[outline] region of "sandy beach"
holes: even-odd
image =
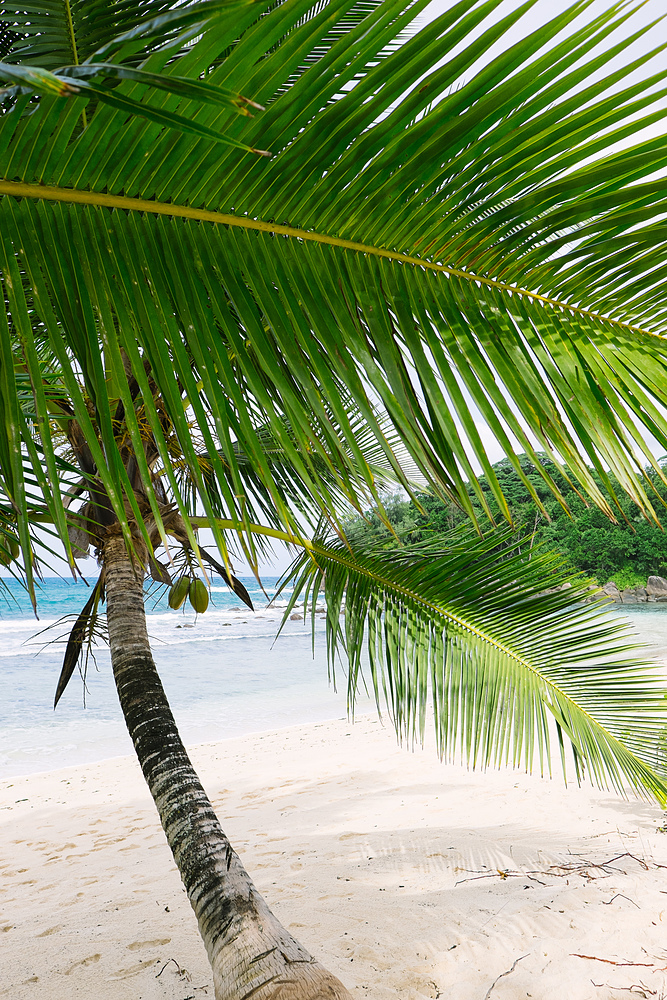
[[[226,829],[254,879],[282,921],[361,998],[415,1000],[444,997],[448,1000],[609,1000],[637,996],[662,998],[667,988],[667,835],[658,830],[664,820],[657,806],[589,789],[512,771],[481,774],[439,763],[431,745],[410,753],[371,715],[354,723],[338,720],[193,747],[191,755]],[[177,1000],[212,997],[211,977],[196,925],[136,761],[118,758],[100,763],[0,781],[0,995],[19,1000]]]

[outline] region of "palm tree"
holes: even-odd
[[[0,77],[7,82],[0,124],[0,479],[4,493],[0,527],[32,593],[39,566],[33,528],[48,521],[71,561],[93,546],[101,563],[100,579],[73,632],[56,696],[67,682],[103,598],[120,705],[209,952],[218,1000],[312,1000],[350,995],[274,918],[227,840],[180,740],[151,655],[145,621],[143,582],[146,571],[203,609],[206,599],[198,571],[212,565],[244,600],[228,554],[235,544],[255,565],[264,537],[281,537],[303,550],[289,576],[308,607],[325,590],[330,654],[347,651],[352,698],[365,644],[378,699],[385,697],[399,733],[419,735],[431,691],[441,752],[479,763],[548,761],[551,738],[571,747],[577,774],[666,799],[667,785],[657,772],[665,720],[663,691],[649,672],[625,654],[623,638],[596,607],[575,603],[584,585],[545,594],[568,578],[547,554],[523,561],[506,529],[387,551],[345,541],[345,511],[379,505],[388,478],[412,492],[402,449],[432,489],[474,515],[468,485],[485,505],[474,467],[481,467],[503,512],[509,513],[477,425],[483,420],[539,503],[512,449],[516,439],[558,496],[537,449],[559,464],[582,493],[615,517],[588,469],[612,473],[648,518],[657,518],[640,468],[653,459],[641,433],[646,428],[667,451],[662,230],[653,220],[663,212],[664,137],[628,146],[638,128],[661,122],[665,68],[639,83],[624,82],[634,64],[605,75],[605,64],[631,42],[633,6],[622,3],[562,36],[589,5],[583,0],[496,56],[489,54],[530,4],[498,20],[499,0],[462,0],[417,30],[427,0],[205,1],[42,2],[2,5]],[[210,525],[219,552],[213,556],[197,545],[196,528]],[[625,35],[616,46],[605,41],[615,28]]]

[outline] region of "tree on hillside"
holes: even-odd
[[[601,492],[617,511],[617,521],[614,525],[604,513],[573,488],[553,462],[543,455],[538,456],[555,481],[567,507],[562,505],[527,456],[518,455],[521,469],[540,498],[544,510],[537,509],[531,493],[508,458],[493,464],[493,470],[502,487],[516,532],[515,542],[522,538],[527,547],[538,541],[564,558],[571,569],[595,577],[600,584],[616,577],[627,586],[645,583],[649,575],[665,575],[667,571],[667,533],[664,529],[664,506],[667,502],[667,488],[660,474],[650,468],[645,471],[646,481],[652,485],[660,524],[645,515],[633,500],[622,492],[613,474],[607,475],[614,494],[609,491],[601,476],[593,469],[591,474]],[[428,493],[418,494],[412,501],[398,491],[384,497],[382,514],[375,510],[352,516],[346,526],[346,534],[350,537],[395,545],[398,539],[411,542],[433,540],[468,522],[467,516],[456,503]],[[481,504],[469,489],[479,523],[487,530],[502,516],[485,475],[478,479],[486,498],[491,516],[486,515]]]
[[[607,63],[631,41],[632,10],[621,3],[583,26],[572,26],[589,4],[580,2],[519,42],[495,49],[531,3],[499,18],[500,0],[462,0],[414,31],[428,0],[226,0],[177,5],[166,0],[67,0],[63,3],[3,4],[0,75],[7,83],[0,123],[0,463],[6,543],[17,543],[26,584],[33,591],[37,564],[31,529],[49,518],[71,561],[92,545],[101,563],[100,581],[72,635],[61,688],[103,597],[119,701],[211,959],[217,1000],[312,1000],[350,995],[272,916],[224,834],[182,745],[151,656],[145,622],[143,580],[148,571],[183,596],[182,576],[203,609],[202,568],[211,565],[244,598],[230,566],[230,545],[255,561],[264,536],[283,537],[303,550],[290,576],[306,603],[325,591],[330,652],[347,651],[352,694],[366,643],[374,682],[402,734],[419,733],[431,691],[441,752],[481,763],[547,761],[552,725],[571,748],[578,775],[666,798],[657,748],[665,722],[663,691],[649,673],[624,657],[616,626],[564,594],[542,594],[542,573],[558,571],[551,556],[525,562],[504,529],[387,551],[344,541],[345,516],[381,502],[380,488],[390,479],[411,491],[401,448],[434,490],[478,522],[473,497],[488,515],[489,503],[472,466],[476,459],[503,518],[510,510],[477,428],[480,413],[540,510],[544,503],[513,452],[512,435],[532,459],[551,494],[561,496],[557,480],[537,457],[533,441],[608,515],[614,515],[614,492],[607,470],[650,518],[653,505],[637,473],[649,455],[637,426],[647,428],[667,451],[662,236],[650,221],[663,211],[664,138],[617,148],[641,126],[663,120],[659,99],[667,69],[639,83],[623,83],[633,64],[604,76]],[[197,543],[196,526],[211,525],[218,551],[206,554]],[[607,501],[586,460],[611,492]]]

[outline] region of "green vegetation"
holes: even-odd
[[[664,173],[667,69],[658,49],[647,80],[637,80],[629,46],[636,40],[635,4],[613,3],[587,20],[588,1],[573,3],[536,29],[514,30],[533,3],[460,0],[420,25],[430,0],[36,0],[29,5],[3,0],[0,31],[0,186],[0,542],[33,597],[42,562],[44,524],[64,544],[70,565],[92,548],[100,560],[100,578],[72,630],[56,698],[68,682],[103,602],[120,706],[212,961],[216,1000],[351,1000],[351,995],[276,921],[234,853],[182,745],[150,649],[143,602],[145,573],[167,587],[210,566],[248,603],[230,562],[239,551],[256,567],[269,538],[283,538],[302,550],[288,573],[293,603],[327,601],[329,655],[347,654],[350,704],[367,653],[370,686],[404,738],[422,734],[430,701],[440,749],[475,766],[503,761],[547,768],[555,740],[570,753],[575,775],[667,800],[661,748],[667,717],[662,677],[639,662],[616,620],[576,600],[560,558],[543,549],[526,559],[514,525],[554,531],[572,488],[546,466],[524,469],[512,447],[559,455],[596,511],[588,527],[608,536],[606,517],[626,508],[637,533],[622,528],[613,567],[640,569],[634,548],[641,518],[664,506],[640,477],[644,429],[667,452],[666,241],[656,221],[667,213]],[[406,453],[441,504],[443,525],[457,529],[437,538],[433,507],[427,540],[398,549],[363,537],[343,539],[346,513],[377,508],[385,489],[409,488]],[[512,522],[480,538],[463,517]],[[189,582],[188,597],[199,612],[206,606],[202,583]],[[399,510],[408,532],[426,529],[413,509]],[[493,468],[485,447],[492,438],[508,460]],[[196,531],[212,529],[217,555],[200,547]],[[617,477],[604,484],[590,472],[597,461]],[[567,558],[582,564],[571,539]]]
[[[571,569],[583,572],[601,584],[613,579],[620,589],[644,585],[649,574],[667,576],[667,531],[644,516],[637,506],[622,490],[614,476],[609,477],[610,488],[596,472],[590,472],[593,479],[616,512],[617,523],[613,523],[596,507],[582,499],[554,464],[542,455],[543,464],[553,478],[567,503],[569,514],[556,499],[531,461],[524,454],[519,460],[524,476],[535,491],[544,509],[538,510],[528,488],[507,458],[496,463],[493,468],[507,501],[518,534],[528,546],[537,542],[563,556]],[[447,503],[428,493],[418,497],[422,510],[413,502],[394,496],[386,503],[385,510],[394,531],[404,541],[421,542],[447,534],[460,524],[468,522],[468,516],[454,503]],[[354,518],[350,525],[350,533],[356,538],[371,537],[390,540],[391,535],[375,512],[363,518]],[[486,477],[480,477],[482,492],[494,521],[503,519]],[[655,491],[656,507],[667,502],[667,489],[653,470],[647,470],[647,477]],[[481,502],[470,489],[471,501],[482,528],[492,524]]]

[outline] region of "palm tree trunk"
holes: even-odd
[[[352,1000],[341,982],[310,956],[273,915],[255,887],[225,835],[181,741],[151,654],[146,626],[142,571],[130,560],[122,537],[109,537],[103,549],[103,563],[106,576],[107,617],[112,666],[125,721],[197,920],[213,971],[216,1000],[340,1000]]]

